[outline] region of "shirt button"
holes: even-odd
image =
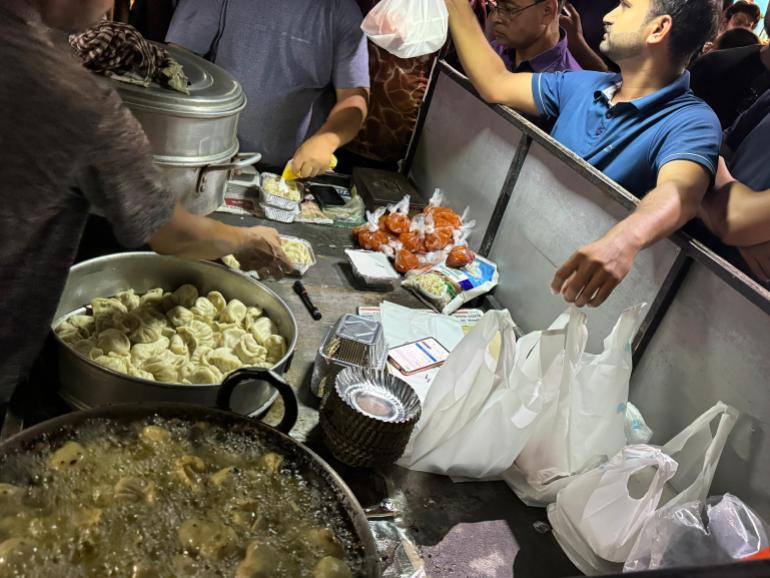
[[[608,119],[612,118],[612,113],[609,111],[608,111],[605,116],[606,116],[607,120]]]

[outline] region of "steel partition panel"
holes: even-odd
[[[653,442],[665,443],[704,411],[720,400],[736,407],[742,414],[730,437],[718,468],[710,495],[732,492],[755,508],[765,520],[770,520],[770,405],[770,317],[702,265],[694,263],[677,296],[660,325],[632,377],[631,400],[638,406],[654,433]]]
[[[440,74],[426,114],[426,118],[418,140],[410,176],[422,193],[429,196],[436,187],[444,192],[448,205],[460,212],[469,206],[471,218],[478,223],[470,240],[471,248],[478,250],[490,221],[523,134],[520,130],[500,118],[495,111],[446,75]]]
[[[566,307],[561,297],[552,295],[548,288],[555,272],[577,248],[592,241],[628,214],[628,210],[602,192],[593,184],[537,144],[533,144],[523,166],[490,253],[490,258],[498,264],[501,276],[495,297],[507,308],[524,331],[546,328]],[[623,310],[640,302],[652,303],[681,250],[673,242],[663,241],[642,252],[635,261],[632,271],[600,309],[588,309],[590,337],[588,347],[590,351],[599,351],[606,336]]]

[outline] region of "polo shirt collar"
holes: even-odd
[[[657,107],[687,93],[690,88],[690,75],[689,71],[685,71],[681,76],[665,87],[649,95],[624,103],[632,106],[640,112],[643,112]],[[622,85],[622,76],[619,74],[615,74],[607,79],[608,86],[601,90],[594,91],[594,101],[602,100],[608,104]]]

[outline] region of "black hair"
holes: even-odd
[[[739,13],[747,14],[752,20],[755,26],[759,21],[761,17],[761,11],[758,5],[744,0],[738,0],[728,8],[725,13],[725,17],[729,20],[735,15]]]
[[[716,27],[718,12],[718,4],[713,0],[652,0],[650,12],[650,17],[669,15],[672,20],[672,28],[670,34],[670,50],[672,59],[679,64],[686,64],[695,53],[700,50],[707,41],[712,38]]]
[[[714,50],[719,50],[742,47],[749,46],[756,44],[760,44],[760,38],[753,32],[744,28],[734,28],[725,32],[718,37],[714,44]]]

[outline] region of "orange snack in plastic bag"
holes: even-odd
[[[418,257],[411,252],[405,249],[402,249],[397,252],[395,260],[395,267],[398,272],[404,274],[419,267],[420,263]]]
[[[397,235],[408,232],[410,228],[411,221],[407,215],[400,213],[391,213],[386,218],[386,225],[389,231]]]
[[[451,249],[446,261],[446,266],[454,268],[460,268],[468,265],[475,260],[475,255],[465,244],[460,246],[456,246]]]
[[[428,252],[438,251],[448,246],[453,240],[453,232],[451,228],[443,227],[445,228],[436,229],[434,233],[430,233],[425,236],[425,247]]]
[[[425,253],[425,245],[424,240],[418,232],[408,231],[399,235],[399,240],[402,244],[403,248],[413,253]]]

